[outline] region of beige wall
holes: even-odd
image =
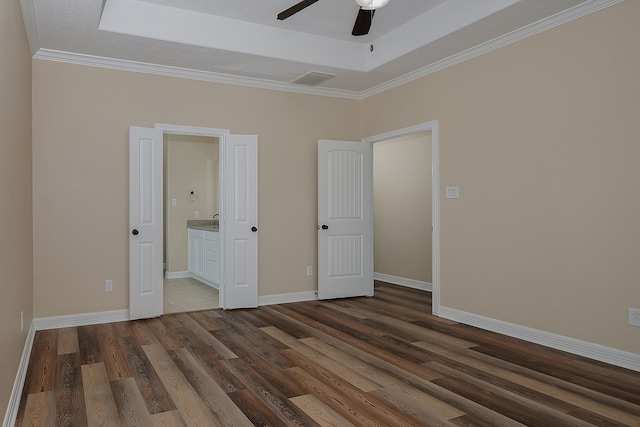
[[[166,272],[183,272],[188,270],[188,232],[186,226],[186,220],[195,219],[195,212],[199,211],[199,219],[213,219],[213,215],[218,213],[218,167],[219,149],[218,138],[178,135],[166,135],[165,157],[166,161],[165,177],[167,185],[165,187],[165,220],[166,230],[165,234],[166,266]],[[189,198],[191,191],[198,195],[196,201]],[[172,205],[171,200],[176,199],[176,206]]]
[[[365,100],[362,104],[362,136],[369,136],[435,119],[440,119],[440,193],[442,198],[445,186],[460,186],[461,199],[441,199],[441,304],[448,307],[640,354],[640,328],[627,326],[627,307],[640,307],[640,185],[640,145],[637,140],[640,133],[640,56],[636,53],[640,36],[640,1],[626,1],[514,44]]]
[[[128,134],[130,125],[151,127],[156,123],[162,123],[230,129],[232,133],[259,135],[259,295],[265,295],[316,290],[316,277],[306,277],[306,265],[316,266],[317,240],[317,140],[321,138],[354,140],[359,136],[359,114],[358,101],[272,91],[89,67],[39,60],[33,61],[34,142],[34,309],[37,317],[104,311],[128,308]],[[104,293],[105,279],[113,279],[113,293]]]
[[[33,64],[34,311],[37,317],[128,308],[128,126],[153,126],[155,122],[231,129],[234,133],[259,134],[260,295],[313,290],[317,280],[305,277],[305,265],[316,265],[316,140],[320,138],[352,140],[432,120],[440,120],[441,195],[445,186],[458,185],[462,191],[460,200],[441,200],[441,263],[442,305],[640,354],[640,329],[626,325],[626,307],[640,307],[640,247],[638,170],[640,122],[637,42],[640,38],[640,2],[625,2],[360,102],[223,85],[35,60]],[[114,279],[114,293],[104,293],[104,279]],[[11,174],[11,183],[24,174],[24,167]]]
[[[31,58],[18,1],[12,0],[0,0],[0,285],[0,408],[6,408],[9,399],[33,314],[32,236],[31,123]],[[24,310],[24,331],[20,331],[20,312]]]
[[[431,204],[431,133],[421,133],[414,135],[377,143],[373,145],[374,160],[373,164],[374,198],[374,270],[378,273],[430,283],[432,272],[431,229],[432,222]]]

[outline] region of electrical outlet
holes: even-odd
[[[113,281],[111,280],[106,280],[105,283],[105,291],[108,292],[112,292],[113,290]]]
[[[628,324],[632,326],[635,326],[640,327],[640,309],[634,308],[628,308]]]
[[[307,276],[312,276],[313,274],[313,267],[311,266],[307,266]]]

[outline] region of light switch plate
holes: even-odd
[[[460,187],[457,186],[453,187],[446,187],[445,192],[445,198],[450,199],[458,199],[459,197],[459,188]]]

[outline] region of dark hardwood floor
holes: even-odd
[[[390,426],[588,426],[640,426],[640,373],[626,370],[431,316],[431,297],[428,293],[376,282],[375,297],[287,304],[232,311],[215,310],[168,315],[153,319],[37,332],[16,425],[120,426],[147,425],[181,426],[266,425],[327,426],[369,425]]]

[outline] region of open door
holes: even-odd
[[[319,140],[318,145],[318,298],[323,299],[359,296],[373,296],[373,221],[372,190],[372,144],[359,142]]]
[[[221,293],[221,306],[226,309],[258,307],[258,210],[257,135],[228,135],[224,144],[224,198],[223,203],[224,239],[223,283],[224,289]]]
[[[163,215],[163,193],[163,134],[162,130],[131,126],[130,131],[130,219],[129,224],[130,252],[130,318],[135,319],[155,317],[163,314]]]

